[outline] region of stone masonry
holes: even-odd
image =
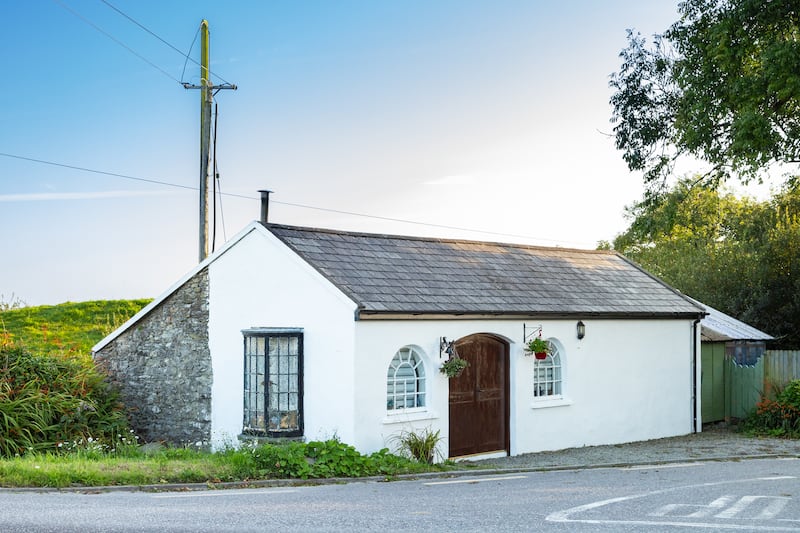
[[[157,441],[178,444],[209,442],[211,429],[211,403],[212,367],[208,336],[208,312],[209,284],[208,273],[206,268],[194,276],[133,326],[96,353],[94,357],[99,366],[106,369],[113,384],[120,388],[122,400],[127,409],[132,429],[147,442]]]

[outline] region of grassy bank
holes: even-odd
[[[104,300],[73,303],[69,302],[57,305],[34,306],[0,311],[0,345],[12,342],[38,354],[63,353],[90,355],[91,347],[137,312],[152,300],[146,299],[138,300]]]

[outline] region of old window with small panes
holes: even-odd
[[[302,415],[302,363],[303,339],[301,330],[284,330],[244,330],[244,415],[243,432],[247,434],[262,435],[273,437],[302,435],[303,424]]]
[[[549,342],[550,347],[550,351],[545,359],[534,361],[533,386],[534,398],[559,398],[562,394],[562,367],[561,358],[558,347],[555,342]]]

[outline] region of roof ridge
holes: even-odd
[[[547,250],[556,250],[562,252],[574,252],[603,255],[620,255],[617,251],[613,250],[588,249],[554,246],[546,246],[507,242],[431,237],[391,234],[365,232],[301,226],[283,224],[267,223],[265,227],[269,230],[273,228],[300,231],[359,237],[378,238],[394,240],[408,240],[424,242],[430,242],[464,244],[505,246],[524,249]]]

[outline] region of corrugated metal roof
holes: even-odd
[[[544,315],[700,317],[702,310],[678,292],[618,254],[607,251],[539,247],[511,244],[357,233],[269,224],[267,228],[356,302],[362,316],[372,314],[540,314]]]
[[[699,301],[689,298],[694,302],[705,309],[708,315],[701,320],[701,336],[703,341],[711,341],[716,342],[740,340],[759,341],[764,341],[773,340],[774,337]]]

